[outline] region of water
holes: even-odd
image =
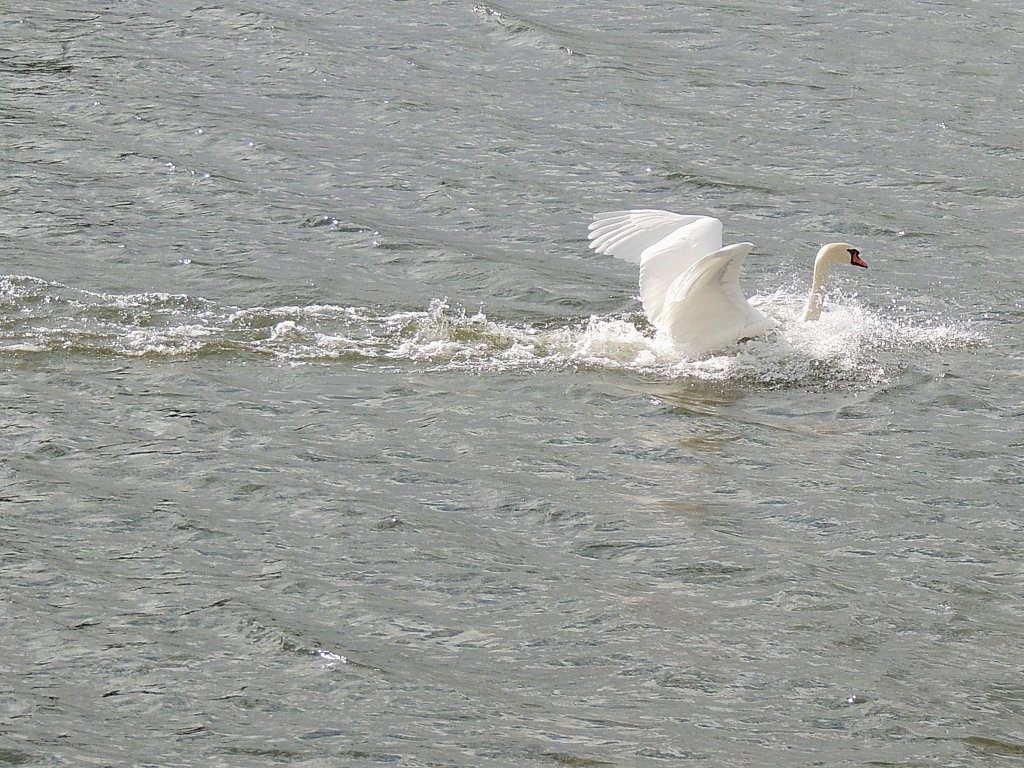
[[[131,11],[87,1],[0,14],[3,172],[0,183],[0,351],[2,370],[0,765],[1012,765],[1024,755],[1021,631],[1022,317],[1021,11],[1011,2],[882,4],[866,0],[827,10],[734,1],[712,7],[438,3],[355,4],[343,10],[136,2]],[[757,243],[742,275],[749,294],[781,325],[773,335],[705,359],[685,360],[654,336],[638,307],[635,267],[586,250],[589,215],[627,206],[719,215],[729,240]],[[840,238],[857,244],[872,268],[838,273],[821,322],[797,323],[816,246]]]

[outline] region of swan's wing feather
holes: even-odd
[[[658,210],[638,209],[598,214],[590,227],[591,248],[598,252],[640,264],[640,288],[643,305],[648,318],[657,326],[664,307],[665,294],[676,279],[706,255],[722,248],[722,222],[712,217],[678,214]]]
[[[706,256],[673,282],[665,296],[665,306],[659,326],[678,344],[700,354],[710,352],[746,338],[759,336],[773,328],[775,324],[748,302],[740,287],[739,276],[742,263],[754,246],[750,243],[740,243],[723,248]]]
[[[588,229],[589,247],[597,252],[639,264],[644,251],[680,228],[707,217],[678,214],[666,211],[650,209],[636,209],[625,211],[615,211],[596,214]]]
[[[722,248],[722,223],[717,219],[709,217],[692,217],[696,219],[680,227],[644,252],[641,262],[639,283],[642,302],[649,319],[656,325],[660,324],[660,318],[666,306],[666,294],[679,277],[684,274],[709,254]]]

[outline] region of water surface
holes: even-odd
[[[23,765],[1012,765],[1024,754],[1020,676],[1022,332],[1021,12],[1010,2],[882,4],[864,0],[829,10],[726,2],[710,7],[389,2],[330,9],[136,2],[131,11],[87,1],[0,13],[0,81],[4,90],[0,193],[0,380],[2,386],[0,763]],[[754,241],[743,284],[780,326],[774,334],[702,360],[686,360],[654,335],[638,306],[635,267],[586,250],[590,215],[629,206],[720,216],[729,241]],[[816,247],[839,238],[857,244],[872,268],[837,272],[825,315],[816,325],[797,322]]]

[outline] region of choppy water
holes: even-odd
[[[343,9],[137,2],[129,9],[88,2],[0,12],[0,259],[3,459],[0,465],[0,765],[1012,765],[1024,755],[1021,460],[1024,271],[1020,270],[1024,14],[1012,2],[857,4],[817,9],[736,1],[712,7],[440,3],[355,4]],[[653,334],[638,306],[635,267],[586,250],[586,226],[593,211],[649,206],[722,217],[728,241],[755,241],[743,282],[779,330],[707,359],[685,359]],[[839,237],[857,244],[872,268],[838,273],[821,322],[797,322],[816,246]]]

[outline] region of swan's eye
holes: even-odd
[[[860,254],[859,250],[854,248],[849,248],[851,249],[847,249],[849,254],[853,257],[858,257]]]

